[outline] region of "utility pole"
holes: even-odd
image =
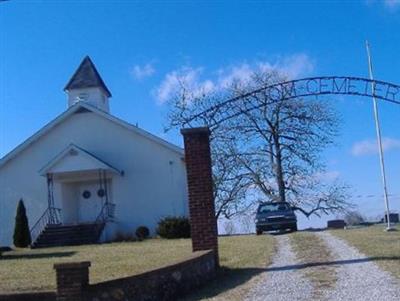
[[[387,225],[386,231],[391,231],[396,230],[391,227],[390,220],[390,215],[388,195],[387,189],[386,176],[383,150],[381,136],[381,132],[379,120],[379,115],[377,101],[375,95],[375,84],[373,81],[374,80],[372,63],[370,51],[370,46],[367,40],[366,43],[366,47],[368,60],[369,76],[372,81],[371,84],[374,113],[375,121],[376,132],[378,145],[380,161],[381,172],[383,188],[384,195],[384,199],[386,211]]]

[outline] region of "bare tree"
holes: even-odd
[[[235,232],[235,226],[233,222],[234,221],[228,220],[226,222],[225,220],[224,226],[224,230],[226,235],[233,235]]]
[[[184,78],[180,78],[180,90],[168,102],[169,109],[166,130],[174,128],[180,128],[184,126],[195,126],[196,123],[210,127],[211,131],[211,153],[213,164],[213,178],[216,213],[217,218],[224,217],[228,219],[238,214],[244,213],[256,203],[247,192],[247,189],[251,184],[247,178],[242,175],[241,166],[237,165],[236,158],[231,155],[236,152],[234,140],[227,127],[222,126],[218,128],[218,124],[211,118],[207,116],[199,116],[201,121],[195,120],[192,125],[192,117],[220,102],[224,99],[225,93],[214,91],[212,93],[204,91],[195,91],[190,90]]]
[[[365,218],[364,217],[360,212],[356,211],[350,211],[346,213],[345,213],[343,218],[347,225],[352,225],[350,226],[358,225],[365,222]]]
[[[294,209],[308,216],[313,214],[317,215],[343,211],[349,208],[346,186],[337,182],[327,183],[323,181],[325,169],[321,156],[323,150],[333,144],[338,132],[339,118],[330,103],[314,99],[287,99],[283,96],[279,101],[274,100],[267,89],[252,93],[247,92],[285,80],[278,73],[259,70],[253,73],[249,81],[234,81],[226,88],[204,93],[193,93],[187,89],[184,82],[180,83],[182,88],[170,103],[169,128],[200,124],[210,126],[212,131],[211,139],[217,216],[223,215],[227,218],[247,210],[260,200],[277,200],[290,202]],[[216,114],[203,113],[211,111],[217,107]],[[237,101],[225,102],[228,98],[235,98]],[[226,116],[235,116],[227,119]]]
[[[242,228],[243,232],[247,234],[255,231],[254,224],[255,214],[244,214],[240,216],[240,221]]]
[[[229,155],[229,150],[220,149],[221,143],[213,143],[212,153],[213,161],[213,182],[214,186],[213,188],[217,218],[223,216],[228,219],[237,214],[243,213],[250,207],[252,203],[247,201],[246,196],[247,187],[250,185],[249,180],[242,176],[239,170],[239,167],[233,157]]]

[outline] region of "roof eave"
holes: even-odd
[[[50,170],[61,160],[62,160],[69,151],[74,150],[84,153],[87,157],[89,157],[101,164],[103,169],[105,169],[113,171],[113,172],[122,176],[124,172],[101,159],[84,149],[72,143],[71,143],[64,149],[59,153],[44,166],[38,171],[40,175],[45,176],[48,174],[49,170]]]
[[[111,98],[112,96],[111,92],[108,89],[104,84],[104,87],[100,86],[93,85],[89,85],[84,87],[83,87],[80,89],[91,88],[99,88],[105,93],[108,98]],[[68,93],[69,92],[75,89],[77,88],[70,89],[69,90],[66,86],[63,91]]]

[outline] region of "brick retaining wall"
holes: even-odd
[[[102,300],[115,301],[119,300],[130,301],[152,301],[150,300],[159,301],[176,300],[177,296],[181,296],[202,285],[215,276],[216,267],[215,260],[215,256],[213,251],[201,251],[193,253],[190,259],[141,274],[130,277],[104,282],[89,286],[85,300],[92,301],[98,301]]]

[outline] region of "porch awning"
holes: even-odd
[[[79,172],[95,170],[106,170],[122,175],[123,173],[122,171],[114,167],[110,164],[89,152],[84,149],[73,144],[71,144],[39,170],[39,172],[42,176],[44,176],[49,173],[55,174],[58,173],[64,173]]]

